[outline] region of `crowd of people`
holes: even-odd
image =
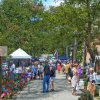
[[[43,92],[48,92],[50,87],[50,91],[54,91],[54,81],[56,73],[56,68],[55,63],[49,61],[41,62],[40,63],[37,59],[37,61],[33,61],[30,65],[31,66],[25,67],[20,65],[20,66],[16,68],[14,63],[15,62],[11,61],[10,62],[7,69],[1,69],[3,70],[2,77],[2,93],[0,95],[1,98],[3,98],[7,96],[7,97],[11,97],[10,96],[15,94],[19,91],[23,89],[24,86],[26,86],[26,84],[30,81],[34,79],[34,80],[39,79],[43,80]]]
[[[77,89],[81,88],[80,87],[79,84],[80,86],[80,79],[84,80],[82,78],[84,75],[86,79],[85,81],[87,82],[86,88],[83,88],[89,91],[92,96],[95,96],[96,84],[96,83],[100,83],[100,72],[95,72],[94,67],[90,66],[89,65],[88,69],[86,65],[85,68],[86,66],[85,71],[83,70],[81,64],[80,64],[77,62],[71,63],[73,62],[68,62],[64,64],[64,73],[65,71],[67,81],[69,82],[72,88],[72,95],[77,95]],[[85,83],[84,81],[83,85],[84,87],[84,83]]]
[[[79,86],[80,78],[82,77],[83,73],[82,66],[77,62],[68,61],[64,63],[63,63],[60,61],[58,61],[55,63],[51,61],[46,60],[45,62],[34,61],[30,66],[26,67],[20,66],[16,68],[14,63],[11,61],[9,65],[8,73],[3,72],[2,87],[2,91],[1,98],[2,98],[6,95],[10,95],[11,93],[15,91],[15,92],[19,90],[20,89],[22,89],[25,84],[33,79],[39,79],[43,80],[42,87],[43,87],[42,91],[43,93],[47,93],[47,92],[51,91],[51,92],[55,90],[54,85],[54,81],[56,76],[56,72],[60,75],[61,72],[66,75],[66,79],[69,84],[71,85],[72,89],[72,95],[77,95],[76,91]],[[96,73],[93,68],[94,67],[88,67],[85,72],[88,82],[87,88],[86,88],[94,97],[96,87],[95,86],[95,82],[100,82],[100,73]]]

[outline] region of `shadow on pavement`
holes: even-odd
[[[42,100],[40,99],[45,98],[52,97],[54,95],[63,91],[67,91],[65,90],[70,91],[71,91],[71,88],[67,82],[66,79],[56,79],[55,82],[55,91],[54,92],[42,93],[41,94],[42,90],[42,81],[40,80],[33,80],[33,83],[32,81],[29,85],[28,83],[27,89],[26,87],[23,91],[22,90],[20,94],[15,97],[13,97],[13,100],[32,100],[30,99],[37,100]]]

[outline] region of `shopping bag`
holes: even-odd
[[[79,91],[80,89],[80,87],[77,83],[76,87],[76,91]]]
[[[69,81],[71,81],[71,77],[69,75],[68,80]]]

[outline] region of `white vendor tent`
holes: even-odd
[[[32,57],[23,50],[20,48],[18,49],[12,53],[10,55],[11,58],[14,59],[31,59]]]

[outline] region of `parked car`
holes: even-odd
[[[55,63],[56,63],[57,60],[54,56],[49,59],[49,60]]]
[[[46,61],[46,58],[44,57],[39,57],[39,61],[42,62]]]
[[[69,58],[65,56],[60,56],[57,58],[63,62],[65,62],[69,60]]]

